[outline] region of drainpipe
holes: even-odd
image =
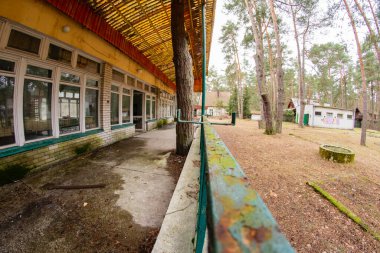
[[[205,137],[204,126],[205,125],[201,124],[201,137],[200,144],[201,164],[199,182],[200,190],[199,188],[198,211],[197,232],[196,249],[196,253],[202,253],[205,239],[206,229],[206,215],[207,197],[206,174],[205,172],[206,168],[206,164]],[[206,27],[205,14],[206,0],[202,0],[202,63],[202,97],[201,118],[202,123],[205,115],[206,85]]]

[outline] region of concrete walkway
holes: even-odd
[[[27,177],[23,181],[0,187],[0,242],[0,252],[146,252],[147,246],[156,236],[163,220],[175,186],[179,161],[169,157],[175,146],[175,126],[168,126],[168,128],[144,133],[101,149],[92,153]],[[106,188],[79,190],[46,190],[44,184],[69,185],[99,184],[105,182]]]

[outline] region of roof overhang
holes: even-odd
[[[175,90],[175,73],[173,61],[173,54],[171,36],[171,0],[136,0],[132,1],[120,0],[45,0],[85,27],[98,35],[117,48],[151,73],[157,78],[174,90]],[[194,87],[194,91],[201,91],[202,69],[202,4],[203,0],[183,0],[186,2],[185,13],[185,25],[188,37],[190,51],[193,61]],[[206,51],[207,67],[210,51],[216,0],[208,0],[206,3]]]

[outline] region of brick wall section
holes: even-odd
[[[100,94],[100,107],[101,129],[102,127],[105,132],[107,132],[111,131],[110,116],[110,109],[111,93],[112,71],[112,67],[109,63],[105,63],[103,64],[102,73],[101,85]]]
[[[91,143],[91,148],[92,150],[109,145],[120,140],[131,137],[135,134],[135,126],[114,130],[107,132],[103,132],[72,140],[56,144],[26,152],[6,157],[0,159],[0,169],[13,164],[22,164],[34,168],[41,168],[49,166],[61,161],[76,157],[75,149],[87,143]]]

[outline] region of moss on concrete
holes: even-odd
[[[340,163],[350,163],[354,161],[355,155],[350,149],[340,147],[331,145],[330,145],[325,144],[321,145],[319,149],[319,153],[321,157],[327,160],[331,160]]]

